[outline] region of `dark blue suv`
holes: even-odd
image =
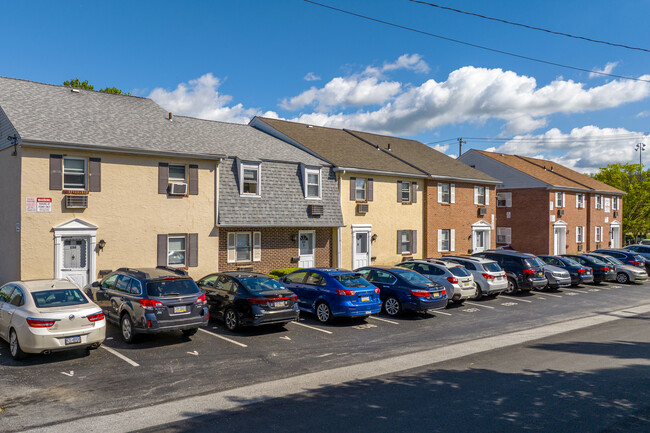
[[[109,274],[101,281],[92,283],[86,293],[102,308],[108,321],[120,326],[122,337],[128,343],[133,342],[137,334],[182,331],[186,337],[194,335],[200,327],[207,326],[209,317],[206,296],[199,289],[195,282],[183,270],[165,267],[132,269],[128,268],[121,268]]]

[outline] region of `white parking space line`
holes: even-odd
[[[544,296],[548,296],[553,297],[562,298],[562,296],[561,295],[546,293],[544,293]]]
[[[440,314],[450,316],[452,316],[452,314],[440,311],[435,311],[431,314]]]
[[[466,301],[464,303],[468,305],[474,305],[472,306],[482,307],[490,309],[495,309],[495,307],[482,304],[475,303]]]
[[[539,296],[537,296],[536,299],[546,300],[546,298]]]
[[[393,324],[395,325],[399,325],[399,322],[397,322],[381,318],[372,316],[367,317],[370,319],[381,321],[387,323]]]
[[[330,331],[329,331],[315,327],[298,322],[294,321],[295,322],[290,322],[290,323],[305,327],[311,329],[322,332],[328,334],[334,334]]]
[[[138,363],[125,356],[113,349],[104,345],[99,346],[104,349],[110,353],[128,363],[134,367],[138,367],[139,365]]]
[[[212,332],[199,328],[199,331],[201,331],[212,336],[219,338],[223,340],[239,346],[244,348],[248,347],[247,345],[228,338]]]
[[[567,288],[562,288],[562,291],[570,291],[580,293],[585,293],[585,292],[584,288],[583,290],[579,290]]]
[[[532,303],[534,301],[522,299],[518,298],[516,298],[518,302],[519,301],[528,303]]]

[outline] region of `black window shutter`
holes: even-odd
[[[401,246],[401,240],[402,232],[403,231],[399,230],[397,232],[397,254],[401,254],[402,253]]]
[[[417,203],[417,188],[418,190],[417,182],[414,182],[413,181],[411,191],[412,189],[411,196],[412,194],[411,201],[413,203]]]
[[[367,201],[373,201],[373,179],[371,178],[369,179],[367,179]]]
[[[189,237],[188,260],[188,267],[198,267],[198,233],[190,233],[188,237]]]
[[[401,192],[402,186],[402,181],[397,181],[397,202],[402,202],[402,190]]]
[[[356,199],[356,177],[351,177],[350,180],[350,200],[355,201]]]
[[[157,237],[157,266],[167,266],[167,240],[168,236],[165,234],[158,234]]]
[[[101,192],[101,158],[90,157],[89,160],[89,174],[88,172],[89,179],[88,183],[90,192]]]
[[[189,180],[188,191],[189,195],[198,195],[198,165],[190,164],[189,167]]]
[[[158,194],[167,194],[168,187],[169,181],[169,164],[161,162],[159,163],[158,178]]]
[[[62,190],[62,155],[50,155],[50,177],[49,181],[50,185],[49,190]]]
[[[417,232],[418,231],[415,230],[411,231],[411,245],[412,243],[411,252],[412,254],[416,254],[417,252]]]

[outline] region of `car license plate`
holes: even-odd
[[[286,306],[286,301],[275,301],[272,306],[275,307],[282,307]]]
[[[184,305],[180,306],[174,306],[173,312],[174,314],[183,313],[187,312],[187,307]]]
[[[65,344],[67,345],[81,343],[81,336],[73,336],[69,337],[65,337]]]
[[[440,296],[440,292],[433,292],[432,295],[432,297],[436,297]]]
[[[368,296],[364,296],[360,298],[361,302],[368,302],[370,301],[370,297]]]

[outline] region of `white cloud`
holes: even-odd
[[[277,117],[277,113],[271,111],[264,113],[258,109],[252,108],[245,108],[241,103],[230,106],[232,100],[232,96],[219,93],[218,89],[222,82],[211,74],[207,73],[197,79],[191,80],[187,83],[181,83],[172,91],[156,87],[149,95],[150,98],[167,110],[175,114],[189,116],[203,119],[224,121],[236,123],[248,123],[251,118],[256,115],[262,115],[268,117]]]
[[[629,131],[623,128],[600,128],[596,126],[591,125],[578,128],[574,128],[570,133],[565,134],[555,127],[540,135],[521,135],[492,150],[498,152],[516,154],[553,160],[581,172],[590,173],[597,172],[599,168],[608,164],[617,162],[626,163],[638,163],[638,154],[635,150],[636,143],[650,140],[650,135],[646,136],[643,132],[637,132]]]
[[[400,69],[411,70],[417,73],[428,73],[431,69],[419,54],[404,54],[398,58],[394,63],[386,63],[380,68],[369,66],[364,70],[364,74],[382,77],[384,73],[391,71]]]
[[[641,111],[643,112],[639,112],[635,117],[640,118],[642,118],[650,116],[650,111]]]
[[[429,146],[436,150],[442,153],[446,153],[449,149],[450,145],[448,144],[435,144],[437,145]]]
[[[308,72],[303,79],[306,81],[317,81],[321,80],[321,77],[316,75],[312,72]]]
[[[608,62],[605,66],[604,68],[600,69],[594,68],[594,71],[600,73],[611,74],[613,70],[618,64],[620,62],[616,61],[618,62]],[[589,78],[603,77],[603,76],[597,73],[591,72],[589,74]]]
[[[417,86],[397,82],[366,78],[361,80],[357,76],[335,78],[320,88],[313,87],[297,96],[283,101],[282,108],[297,109],[314,103],[317,112],[301,114],[292,120],[332,127],[343,127],[388,134],[413,135],[445,125],[467,122],[482,124],[491,118],[507,121],[506,129],[519,133],[527,133],[546,125],[545,116],[558,113],[575,113],[616,107],[625,103],[644,99],[650,96],[650,83],[630,80],[614,80],[600,86],[587,88],[585,84],[568,80],[558,79],[540,88],[535,79],[508,71],[467,66],[454,71],[442,83],[430,79]],[[353,111],[349,109],[372,104],[381,104],[379,108]],[[650,79],[650,75],[643,75],[642,79]]]

